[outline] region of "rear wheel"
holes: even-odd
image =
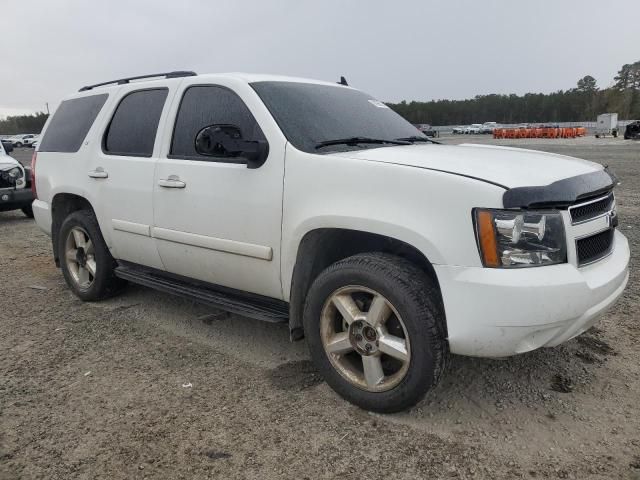
[[[14,145],[18,148],[19,148],[23,147],[23,143],[22,142],[18,142]]]
[[[328,384],[345,399],[365,409],[382,412],[400,411],[415,404],[440,379],[448,357],[448,350],[439,293],[432,281],[425,273],[404,259],[386,254],[373,253],[357,255],[333,264],[318,276],[308,294],[304,314],[304,326],[312,357]]]
[[[95,215],[91,211],[84,210],[74,212],[67,217],[61,226],[58,238],[58,253],[63,274],[67,283],[78,297],[86,301],[95,301],[110,297],[119,291],[125,282],[115,276],[114,271],[116,264],[107,247],[101,234]]]

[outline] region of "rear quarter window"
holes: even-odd
[[[118,155],[148,157],[152,156],[158,126],[168,93],[168,88],[135,91],[127,94],[120,102],[104,136],[103,145],[103,152],[112,155]]]
[[[67,100],[62,102],[55,113],[39,146],[39,152],[58,152],[73,153],[78,151],[101,109],[108,98],[108,94],[100,94]]]

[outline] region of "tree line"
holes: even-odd
[[[4,120],[0,120],[0,135],[9,135],[25,133],[40,133],[48,117],[48,114],[41,112],[35,114],[29,115],[8,116]]]
[[[472,99],[460,100],[435,100],[427,102],[403,101],[397,104],[386,104],[412,123],[423,123],[435,125],[450,125],[480,123],[491,121],[508,124],[529,122],[534,123],[584,121],[595,121],[597,114],[616,111],[621,119],[640,119],[640,60],[632,64],[623,65],[614,79],[613,86],[603,89],[598,87],[594,78],[588,75],[578,80],[576,87],[565,91],[560,91],[547,94],[537,93],[530,93],[520,96],[514,94],[506,95],[501,94],[479,95]],[[40,112],[32,115],[10,116],[0,122],[0,135],[41,132],[49,114]]]
[[[390,107],[409,121],[416,124],[449,125],[480,123],[491,121],[508,124],[529,122],[534,123],[584,121],[594,121],[599,113],[617,112],[620,119],[640,119],[640,61],[631,64],[627,64],[622,67],[615,78],[613,86],[603,89],[599,89],[593,76],[588,75],[578,80],[576,87],[565,91],[562,90],[548,94],[536,93],[502,95],[498,94],[480,95],[472,99],[460,100],[435,100],[426,102],[404,101],[396,104],[386,103]]]

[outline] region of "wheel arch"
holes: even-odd
[[[417,248],[410,244],[396,238],[381,234],[364,231],[342,228],[319,228],[307,232],[300,241],[297,251],[295,262],[291,276],[289,295],[289,327],[292,340],[301,340],[304,336],[302,321],[302,316],[307,293],[315,278],[328,266],[338,261],[356,254],[378,252],[392,254],[409,260],[416,265],[432,279],[440,292],[440,287],[436,273],[430,260]],[[437,300],[442,304],[442,296]]]
[[[89,201],[82,196],[70,193],[58,193],[52,198],[51,205],[52,224],[51,231],[52,244],[55,263],[59,268],[60,262],[58,252],[58,234],[61,226],[65,219],[73,212],[81,210],[91,210],[95,215],[95,210]]]

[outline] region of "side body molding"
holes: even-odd
[[[273,251],[271,247],[202,235],[156,227],[117,219],[112,219],[112,223],[114,230],[158,239],[217,251],[269,261],[273,260]]]

